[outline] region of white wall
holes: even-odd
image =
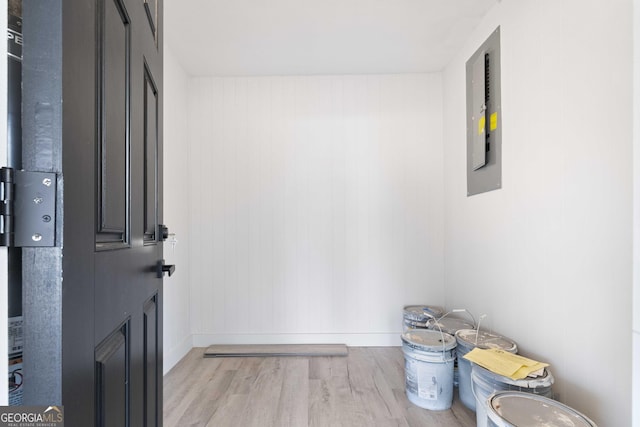
[[[164,256],[167,264],[176,264],[176,272],[171,277],[165,276],[164,283],[164,325],[163,336],[164,350],[163,373],[167,372],[192,348],[189,308],[189,280],[190,276],[189,243],[189,218],[188,213],[190,208],[189,193],[186,188],[188,181],[189,162],[187,146],[187,109],[188,77],[176,59],[170,46],[165,41],[164,50],[164,113],[163,117],[164,129],[164,201],[164,223],[168,225],[170,232],[174,233],[178,243],[173,246],[168,239],[164,244]]]
[[[408,303],[439,303],[443,302],[442,131],[442,96],[440,75],[390,75],[384,76],[267,77],[257,78],[193,78],[189,87],[189,110],[191,263],[191,322],[195,346],[223,343],[343,342],[352,345],[398,345],[402,319],[401,306]]]
[[[632,103],[631,92],[632,50],[631,1],[534,0],[504,1],[494,7],[444,74],[445,218],[445,305],[462,306],[477,314],[488,313],[487,326],[516,340],[524,353],[550,362],[560,400],[591,416],[599,425],[628,426],[631,422],[631,394],[632,186]],[[466,198],[465,97],[465,61],[499,24],[502,30],[503,189]]]

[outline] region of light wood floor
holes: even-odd
[[[348,357],[276,357],[254,358],[203,358],[204,348],[195,348],[164,377],[164,427],[208,426],[259,427],[348,426],[386,427],[391,426],[416,426],[475,427],[475,414],[460,403],[456,396],[451,410],[434,412],[422,409],[410,403],[405,396],[404,358],[401,349],[396,347],[370,348],[350,346]]]

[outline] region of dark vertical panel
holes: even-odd
[[[101,128],[99,169],[100,193],[98,242],[127,242],[127,234],[129,213],[128,204],[130,187],[129,164],[130,160],[129,139],[130,107],[129,103],[130,77],[130,28],[128,16],[123,4],[118,0],[104,0],[103,7],[102,27],[100,33],[102,51],[100,57],[101,87],[100,112]]]
[[[64,274],[62,304],[62,321],[64,333],[58,331],[62,338],[62,403],[65,407],[65,424],[71,426],[90,426],[95,424],[95,346],[94,335],[95,319],[94,289],[93,282],[95,262],[94,256],[96,223],[97,185],[95,164],[97,155],[97,94],[96,84],[98,51],[97,42],[97,18],[100,14],[98,1],[76,0],[58,0],[62,7],[64,19],[62,51],[64,70],[62,81],[64,99],[62,121],[63,130],[62,155],[64,182],[58,184],[58,189],[64,188],[64,245],[62,261]],[[53,301],[34,308],[45,312],[56,306]],[[29,5],[39,4],[46,8],[52,1],[28,1]],[[54,335],[53,330],[46,333]]]
[[[129,411],[129,372],[130,368],[128,322],[115,331],[96,348],[96,406],[98,410],[96,414],[96,426],[101,427],[126,427],[130,426]]]
[[[158,352],[158,323],[157,294],[144,305],[144,412],[144,423],[145,427],[157,427],[160,414],[158,410],[159,406],[158,382],[161,380]]]
[[[8,166],[16,168],[21,168],[22,158],[22,63],[22,46],[23,42],[22,27],[22,18],[19,16],[9,15],[8,32],[8,67],[7,71],[8,75],[7,96],[8,100],[7,107],[7,126]]]
[[[60,173],[62,169],[62,52],[62,0],[51,0],[46,2],[26,1],[23,6],[23,61],[22,65],[23,85],[22,98],[23,124],[22,166],[25,170]],[[22,294],[24,325],[24,367],[25,376],[23,405],[62,404],[61,386],[62,380],[62,267],[61,246],[44,248],[23,248]],[[56,199],[56,242],[60,242],[63,223],[62,201],[63,185],[59,179]]]
[[[158,104],[157,91],[151,73],[145,65],[144,82],[144,190],[144,238],[145,242],[155,242],[157,238],[156,234],[158,221],[157,222],[158,202],[158,185]]]
[[[8,166],[18,169],[22,169],[22,50],[22,2],[17,0],[11,0],[9,4],[8,43],[7,96],[8,100],[7,107],[7,136]],[[22,252],[20,248],[8,248],[8,311],[9,317],[22,316]]]

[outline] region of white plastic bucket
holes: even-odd
[[[436,331],[441,331],[454,336],[458,330],[465,329],[474,329],[475,325],[474,324],[462,319],[454,317],[445,317],[441,318],[438,318],[437,322],[433,320],[427,322],[427,328]],[[454,385],[459,386],[459,375],[458,360],[456,359],[454,366]]]
[[[543,396],[514,391],[501,391],[493,394],[487,399],[488,415],[488,425],[492,427],[537,427],[541,426],[550,427],[597,427],[595,423],[581,413],[561,403]]]
[[[476,364],[472,364],[471,381],[472,391],[476,400],[476,415],[477,427],[487,427],[487,400],[490,395],[498,391],[519,391],[542,396],[552,398],[552,387],[554,379],[550,372],[545,368],[544,373],[541,377],[518,380],[514,380],[494,373]]]
[[[422,330],[412,330],[402,334],[403,348],[405,359],[406,393],[409,400],[417,406],[431,410],[445,410],[451,408],[453,397],[453,369],[455,358],[456,339],[452,336],[438,331]]]
[[[403,332],[413,329],[427,329],[427,324],[431,318],[440,318],[444,313],[442,308],[436,306],[422,305],[411,305],[403,307]]]
[[[460,399],[463,404],[470,409],[475,411],[476,405],[475,399],[471,387],[471,362],[462,357],[475,348],[489,349],[492,348],[501,349],[513,353],[517,353],[517,347],[516,343],[508,338],[495,334],[484,331],[479,331],[471,329],[461,329],[456,332],[457,348],[456,347],[459,377],[458,382]]]

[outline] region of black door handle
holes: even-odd
[[[157,273],[157,278],[163,278],[164,274],[164,273],[168,273],[170,277],[175,271],[175,265],[171,265],[165,264],[165,260],[164,259],[160,261],[158,261],[156,269]]]

